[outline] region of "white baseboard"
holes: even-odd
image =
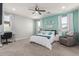
[[[17,40],[28,39],[32,36],[28,34],[15,34],[13,38],[13,39]]]
[[[25,38],[21,37],[23,38],[14,38],[15,40],[19,40],[28,39],[28,37],[23,37]]]
[[[32,36],[27,36],[25,37],[16,37],[12,39],[19,40],[28,39]]]

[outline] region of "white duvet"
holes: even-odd
[[[30,42],[34,42],[44,46],[51,50],[52,48],[52,44],[50,43],[52,43],[56,40],[56,36],[54,35],[52,35],[50,39],[46,38],[47,37],[37,36],[32,36],[30,40]]]

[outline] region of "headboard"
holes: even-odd
[[[57,32],[56,30],[43,30],[46,31],[54,31],[56,36]]]

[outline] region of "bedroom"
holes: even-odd
[[[2,10],[3,11],[2,16],[3,16],[2,19],[2,25],[0,25],[1,29],[0,28],[1,34],[1,35],[5,32],[12,32],[12,39],[16,41],[14,42],[13,42],[7,45],[6,44],[2,44],[3,47],[1,49],[0,47],[2,54],[0,54],[1,55],[39,55],[37,56],[42,55],[50,55],[48,56],[53,55],[79,55],[78,49],[77,49],[79,45],[78,45],[79,40],[78,37],[76,37],[77,39],[74,40],[73,38],[74,33],[78,34],[79,32],[79,4],[77,3],[36,3],[38,4],[34,3],[3,3]],[[31,41],[36,43],[40,44],[40,45],[34,44],[35,43],[30,43]],[[67,35],[68,39],[67,41],[67,38],[62,38],[65,36]],[[64,54],[63,52],[61,53],[59,52],[63,51],[68,53]],[[51,32],[52,32],[51,37],[49,37]],[[11,51],[8,50],[8,46],[9,46],[9,48]],[[61,50],[59,51],[57,51],[58,48]],[[50,51],[55,50],[56,50],[56,51],[52,52]],[[54,37],[52,39],[52,36],[56,36]],[[66,46],[71,46],[73,47],[68,47]],[[28,53],[23,53],[26,51]],[[57,41],[55,44],[54,41]],[[34,51],[30,50],[33,49]],[[42,35],[40,34],[41,32],[42,34]],[[66,42],[66,43],[64,42],[65,40]],[[45,36],[43,35],[46,34]],[[78,44],[77,45],[76,45],[74,44]],[[39,46],[41,45],[42,45],[43,46]],[[74,45],[76,46],[72,46],[73,45]],[[41,47],[44,46],[46,47]],[[49,36],[48,34],[49,32]],[[13,52],[14,50],[14,54]],[[13,47],[10,47],[11,46]],[[17,49],[14,49],[15,48]],[[70,51],[71,50],[73,51]],[[10,52],[7,52],[8,51]],[[38,52],[39,51],[41,52]]]

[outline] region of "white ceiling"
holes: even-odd
[[[11,13],[19,15],[28,17],[33,18],[40,18],[42,16],[53,14],[55,14],[69,11],[73,9],[78,8],[79,4],[77,3],[39,3],[37,4],[40,9],[45,9],[46,11],[44,14],[43,12],[41,16],[39,15],[33,15],[32,12],[34,12],[28,9],[34,9],[34,8],[36,4],[37,3],[4,3],[3,6],[4,9],[3,10],[9,13]],[[14,11],[11,9],[15,8],[17,10]],[[63,5],[65,7],[66,8],[62,9]],[[50,12],[50,14],[47,14],[47,12]]]

